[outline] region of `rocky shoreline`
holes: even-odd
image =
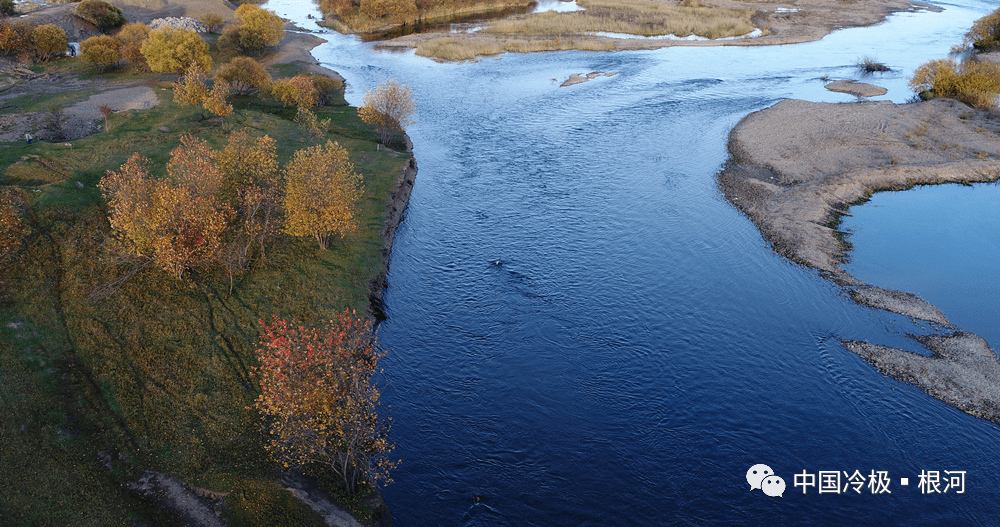
[[[912,337],[933,353],[933,357],[865,342],[843,340],[844,346],[896,380],[917,386],[933,396],[972,415],[1000,423],[1000,365],[985,339],[953,326],[939,309],[913,294],[870,286],[847,273],[840,267],[850,247],[836,227],[851,205],[863,203],[873,193],[885,190],[903,190],[924,184],[987,182],[1000,179],[1000,117],[991,112],[974,110],[955,100],[937,99],[931,101],[897,105],[890,102],[872,102],[835,104],[788,100],[745,117],[731,132],[729,142],[730,159],[717,176],[718,185],[727,200],[753,222],[776,252],[794,261],[818,269],[822,275],[845,288],[850,297],[859,304],[938,324],[938,335]]]

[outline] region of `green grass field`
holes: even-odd
[[[231,525],[322,525],[318,516],[274,483],[277,468],[266,458],[256,412],[247,409],[257,394],[251,374],[259,335],[258,320],[276,314],[311,326],[325,322],[347,307],[367,314],[369,280],[383,269],[381,251],[385,204],[407,157],[376,150],[377,133],[358,119],[356,109],[344,106],[315,108],[318,118],[332,120],[328,133],[315,139],[293,121],[296,110],[251,98],[231,98],[236,111],[222,123],[199,119],[199,109],[174,105],[166,76],[121,74],[155,89],[161,101],[155,109],[111,115],[110,130],[72,141],[71,145],[44,142],[0,144],[1,185],[20,187],[30,199],[30,231],[20,251],[0,262],[0,453],[0,524],[7,525],[172,525],[172,519],[125,488],[148,468],[175,476],[191,486],[226,494],[224,515]],[[160,172],[183,133],[195,134],[219,149],[230,131],[245,127],[276,139],[282,164],[297,150],[333,139],[348,149],[366,188],[361,205],[362,228],[346,239],[337,239],[328,251],[319,251],[314,240],[281,237],[268,248],[267,258],[231,282],[224,271],[191,273],[178,281],[151,265],[135,275],[111,296],[92,302],[91,293],[124,271],[109,261],[103,248],[109,230],[104,203],[96,184],[107,169],[117,169],[133,151],[145,155]],[[29,104],[38,109],[69,102],[68,95],[38,96]]]

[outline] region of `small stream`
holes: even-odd
[[[404,52],[382,52],[358,38],[326,32],[305,17],[315,10],[300,0],[273,0],[265,6],[330,40],[313,51],[318,60],[347,77],[349,102],[358,105],[365,91],[392,77],[412,86],[420,111],[409,131],[420,171],[391,255],[380,342],[386,349],[384,402],[391,406],[399,467],[384,494],[398,526],[561,525],[995,525],[1000,487],[1000,427],[965,414],[913,388],[887,378],[841,346],[840,337],[918,350],[907,334],[933,331],[900,316],[855,305],[836,285],[774,253],[753,225],[722,198],[713,178],[726,159],[727,134],[743,116],[787,98],[852,103],[855,97],[824,90],[825,79],[862,79],[888,88],[884,99],[902,103],[912,96],[905,82],[925,60],[945,57],[975,20],[996,8],[994,3],[969,0],[939,4],[944,11],[900,13],[876,27],[840,30],[817,42],[775,47],[677,47],[651,51],[604,53],[569,52],[489,57],[473,63],[442,64]],[[858,213],[852,239],[858,248],[852,269],[865,281],[923,294],[969,330],[989,336],[995,317],[970,318],[919,285],[956,269],[949,260],[899,283],[887,280],[903,270],[868,275],[865,234],[886,237]],[[849,489],[836,494],[793,485],[797,473],[850,475],[887,471],[891,494]],[[965,492],[924,494],[918,486],[920,471],[965,471]],[[744,475],[756,463],[768,464],[788,485],[781,499],[751,490]],[[893,71],[863,78],[853,65],[862,56],[874,56]],[[566,88],[558,87],[570,74],[594,71],[619,73]],[[996,277],[995,244],[991,252],[965,257],[991,263],[982,274]],[[995,193],[976,210],[997,210]],[[948,215],[953,198],[930,205]],[[906,223],[904,212],[895,212],[885,225]],[[996,295],[978,309],[996,314]],[[962,245],[979,248],[980,234],[972,234]],[[902,192],[900,211],[914,202]],[[886,254],[870,261],[887,262],[899,257]]]

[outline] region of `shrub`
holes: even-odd
[[[884,64],[871,57],[866,56],[858,59],[856,63],[857,68],[864,74],[868,74],[878,72],[890,71],[890,69]]]
[[[221,66],[216,76],[216,80],[221,80],[229,84],[234,93],[248,95],[267,90],[271,83],[271,77],[260,63],[250,57],[236,57],[230,62]]]
[[[206,30],[211,33],[216,33],[218,29],[222,27],[225,21],[222,16],[216,13],[207,13],[198,20],[205,26]]]
[[[989,108],[994,106],[996,97],[1000,94],[1000,65],[989,62],[969,61],[961,64],[949,59],[942,59],[928,62],[919,67],[908,85],[923,98],[946,97],[954,98],[976,108]]]
[[[76,14],[82,18],[94,24],[102,33],[109,29],[118,27],[126,23],[127,21],[121,9],[101,0],[84,0],[77,5]]]
[[[966,35],[964,41],[979,50],[986,50],[1000,48],[1000,8],[995,11],[977,20]]]
[[[64,30],[52,24],[46,24],[35,27],[31,32],[31,40],[34,47],[36,57],[40,60],[47,61],[50,56],[54,53],[65,51],[68,46],[67,37]]]
[[[107,68],[116,65],[121,59],[120,44],[116,39],[106,35],[101,35],[88,38],[80,44],[81,56],[81,60],[95,66],[98,70],[103,72]]]

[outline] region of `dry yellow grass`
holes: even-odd
[[[712,39],[744,35],[751,32],[754,28],[750,18],[753,14],[753,10],[703,7],[692,2],[687,6],[669,5],[650,0],[578,0],[587,10],[567,13],[549,12],[518,17],[491,23],[484,31],[500,34],[518,34],[548,36],[599,32],[622,33],[643,36],[675,35],[679,37],[695,35]]]
[[[416,54],[423,56],[452,61],[470,60],[480,56],[496,55],[507,52],[521,53],[570,50],[595,51],[610,51],[614,49],[614,45],[610,43],[586,41],[578,41],[560,38],[539,40],[518,38],[491,40],[463,40],[451,38],[441,38],[422,41],[417,46]]]

